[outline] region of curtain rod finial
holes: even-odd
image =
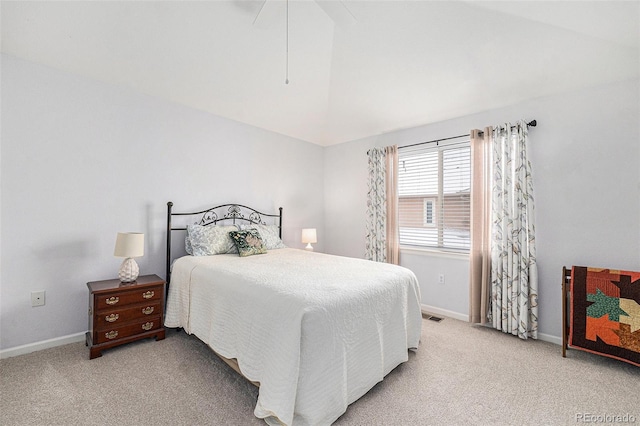
[[[535,120],[533,120],[526,124],[529,126],[534,127],[538,126],[537,125],[537,120],[533,119]]]

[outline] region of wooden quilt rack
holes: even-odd
[[[572,266],[572,268],[562,267],[562,356],[566,357],[568,347],[619,360],[640,367],[640,330],[639,326],[640,313],[640,271],[634,271],[592,267]]]
[[[564,265],[562,271],[562,357],[566,357],[566,351],[568,347],[568,339],[570,328],[568,316],[568,307],[570,302],[569,298],[570,294],[571,272],[571,268],[567,269]]]

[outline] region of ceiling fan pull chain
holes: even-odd
[[[289,80],[288,76],[289,70],[289,0],[286,0],[286,71],[285,84],[289,85]]]

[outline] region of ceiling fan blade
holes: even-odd
[[[348,26],[354,24],[357,20],[353,13],[349,9],[346,5],[343,0],[315,0],[316,4],[339,26]]]
[[[265,5],[267,0],[263,0],[263,1],[252,23],[252,25],[256,25],[255,24],[259,17]]]

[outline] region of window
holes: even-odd
[[[424,218],[423,222],[424,226],[434,226],[435,224],[434,199],[426,198],[424,200]]]
[[[399,150],[398,186],[400,246],[448,249],[468,252],[470,245],[470,149],[468,140],[439,145],[427,144]]]

